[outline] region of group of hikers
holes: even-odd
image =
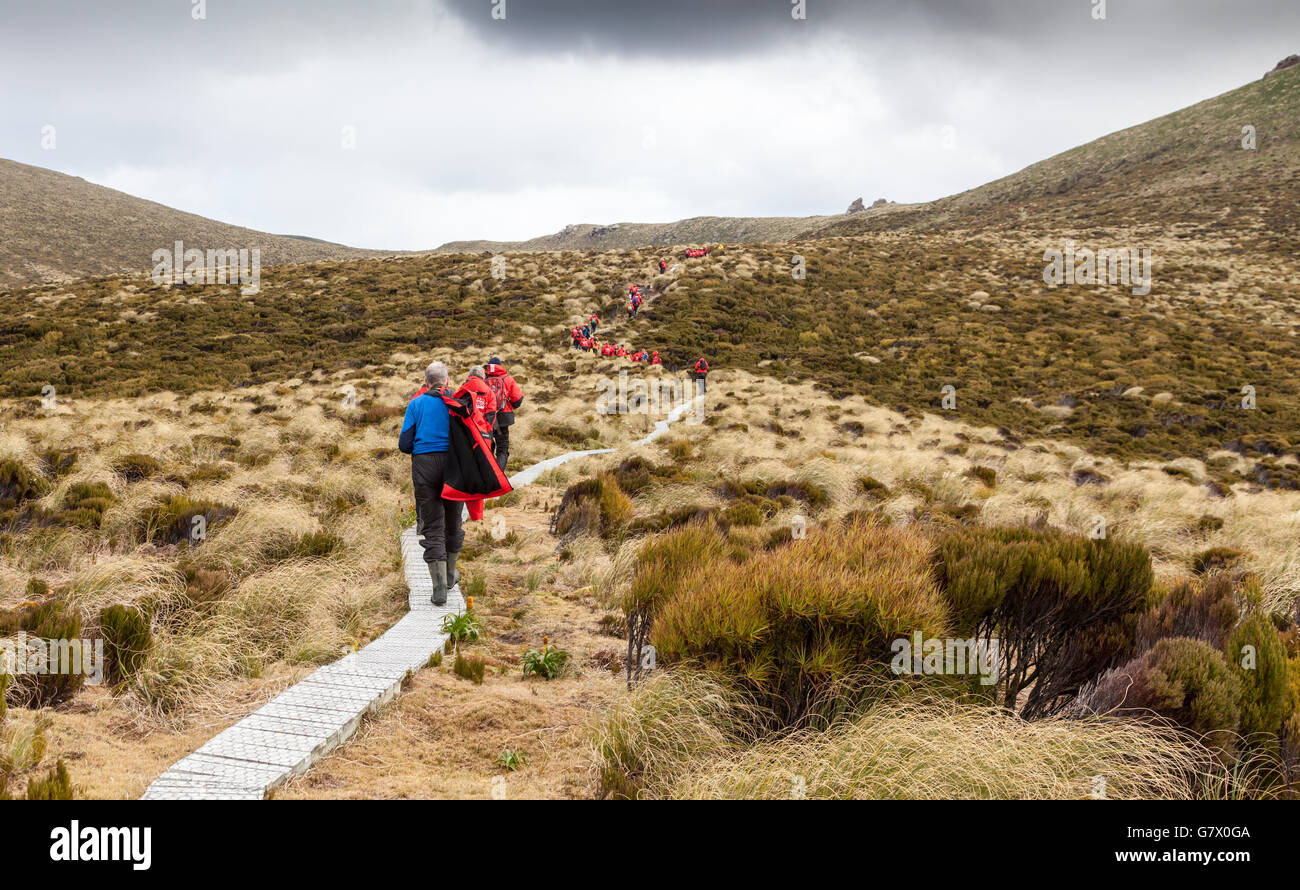
[[[473,367],[462,386],[452,389],[446,364],[435,361],[425,369],[424,382],[408,402],[399,438],[399,451],[411,455],[417,531],[432,583],[431,604],[445,606],[449,589],[458,583],[457,561],[463,545],[462,510],[467,510],[470,519],[482,519],[484,501],[512,491],[504,472],[508,462],[510,442],[509,432],[523,399],[523,391],[498,358],[493,356],[485,365]]]
[[[459,582],[457,564],[464,540],[462,511],[472,520],[482,519],[484,500],[502,496],[512,490],[505,473],[510,451],[510,429],[523,399],[523,391],[497,356],[472,369],[459,388],[452,388],[448,366],[438,360],[426,366],[423,384],[408,401],[399,437],[399,451],[411,455],[417,531],[432,583],[432,605],[445,606],[449,590]],[[594,311],[583,325],[571,328],[573,347],[608,357],[624,357],[632,361],[662,367],[659,351],[635,350],[600,340],[596,333],[601,321]],[[708,362],[701,356],[692,367],[700,391],[707,391]],[[641,309],[644,299],[637,284],[629,284],[629,319]],[[687,249],[686,257],[706,256],[709,249]],[[660,273],[668,271],[665,259],[658,262]]]
[[[590,352],[594,355],[627,358],[631,361],[657,365],[662,364],[657,350],[633,349],[606,341],[602,341],[597,333],[600,323],[599,315],[594,311],[582,325],[573,327],[570,332],[572,348]],[[636,283],[630,283],[629,288],[628,319],[633,318],[639,311],[644,302],[644,296]]]

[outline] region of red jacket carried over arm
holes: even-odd
[[[495,461],[491,447],[487,444],[473,418],[475,410],[472,396],[468,394],[459,398],[441,395],[450,413],[448,457],[444,478],[445,482],[441,495],[444,500],[467,502],[499,497],[513,490],[510,483]]]

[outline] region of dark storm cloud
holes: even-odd
[[[926,40],[957,44],[985,38],[1013,42],[1023,51],[1048,50],[1083,56],[1090,50],[1082,44],[1095,36],[1093,12],[1096,0],[805,0],[803,19],[793,18],[794,0],[623,0],[505,0],[505,19],[492,18],[496,0],[442,0],[446,10],[484,40],[504,43],[520,54],[587,52],[669,56],[724,57],[830,38],[870,41],[885,36],[897,47],[924,53]],[[1196,44],[1198,35],[1228,40],[1236,33],[1251,33],[1261,26],[1300,25],[1300,3],[1290,0],[1239,3],[1232,0],[1106,0],[1106,20],[1133,30],[1122,39],[1125,53],[1136,55],[1166,46]]]

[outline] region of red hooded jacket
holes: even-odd
[[[520,386],[501,364],[489,364],[485,366],[486,382],[494,395],[496,415],[495,426],[508,426],[514,424],[514,413],[522,403],[524,397]]]
[[[453,398],[459,399],[468,394],[473,398],[473,409],[472,421],[482,433],[489,434],[493,431],[497,411],[495,395],[485,379],[475,376],[470,376],[460,388],[454,393]]]

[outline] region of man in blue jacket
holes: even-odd
[[[455,584],[455,567],[464,538],[461,520],[462,502],[445,500],[442,496],[445,478],[448,472],[451,418],[448,406],[442,397],[448,383],[448,369],[444,363],[435,361],[428,366],[425,373],[427,392],[413,398],[407,406],[399,440],[399,451],[412,456],[412,475],[417,513],[422,534],[421,543],[433,586],[432,603],[437,606],[445,605],[448,595],[448,578]]]

